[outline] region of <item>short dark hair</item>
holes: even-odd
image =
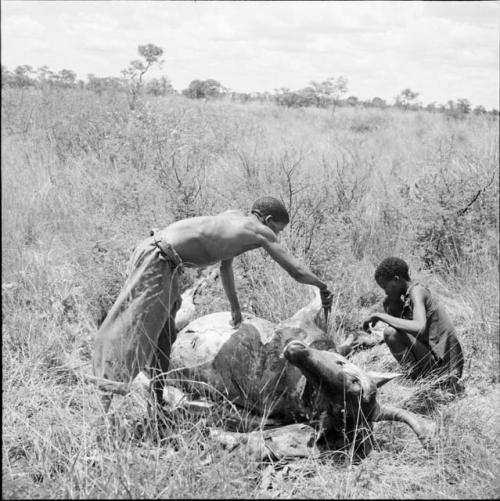
[[[262,217],[272,216],[275,221],[287,224],[289,223],[289,216],[288,212],[285,207],[280,201],[273,197],[267,196],[262,197],[255,201],[250,211]]]
[[[375,271],[374,277],[378,284],[381,279],[386,279],[390,280],[397,275],[407,280],[410,280],[409,273],[409,268],[407,263],[403,260],[399,258],[395,257],[388,257],[383,260],[378,266]]]

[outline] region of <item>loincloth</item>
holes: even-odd
[[[172,272],[174,269],[178,273],[183,273],[184,269],[183,261],[175,250],[172,245],[157,238],[156,234],[158,233],[158,229],[150,229],[150,235],[153,240],[153,244],[157,247],[160,253],[160,259],[168,262],[171,266]]]

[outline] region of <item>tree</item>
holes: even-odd
[[[346,104],[350,106],[355,106],[359,104],[359,99],[355,96],[349,96],[346,101]]]
[[[14,78],[15,78],[12,72],[8,70],[7,66],[1,65],[1,83],[2,87],[14,86]]]
[[[380,108],[386,108],[387,104],[385,100],[384,100],[379,97],[374,97],[371,102],[371,104],[373,107]]]
[[[203,89],[206,98],[216,98],[225,92],[225,88],[217,81],[213,79],[209,79],[204,82]]]
[[[297,108],[302,107],[312,106],[316,105],[315,96],[311,93],[309,88],[306,88],[299,91],[285,91],[285,89],[281,92],[275,96],[277,104],[284,106]]]
[[[230,97],[232,101],[243,103],[245,103],[249,101],[251,97],[250,93],[246,93],[234,92],[234,91],[230,93]]]
[[[131,61],[128,67],[121,72],[128,82],[129,98],[129,106],[131,110],[135,109],[136,102],[139,95],[143,89],[143,78],[147,71],[155,64],[159,64],[160,68],[164,61],[159,58],[163,55],[163,49],[153,44],[150,43],[146,45],[138,45],[138,53],[143,59],[138,59]]]
[[[62,69],[58,74],[58,84],[63,87],[71,88],[76,86],[76,73],[71,70],[66,69]]]
[[[479,105],[474,108],[473,113],[476,115],[482,115],[487,113],[487,111],[485,107],[481,105]]]
[[[470,113],[471,109],[471,105],[469,100],[464,98],[457,100],[456,105],[457,110],[461,113],[466,114]]]
[[[88,79],[87,88],[101,96],[103,92],[118,92],[123,91],[127,89],[127,83],[124,79],[117,77],[96,77],[92,74],[88,74],[87,79]]]
[[[274,98],[277,104],[290,107],[306,107],[310,106],[325,107],[329,105],[335,105],[343,94],[347,92],[347,80],[343,77],[336,78],[331,77],[322,82],[311,81],[307,87],[291,92],[289,88],[283,87],[275,90]]]
[[[326,99],[321,90],[312,85],[296,91],[289,93],[288,98],[291,99],[292,105],[298,107],[306,107],[310,106],[323,107]],[[315,82],[310,82],[313,84]]]
[[[463,110],[464,103],[461,104],[459,100],[455,102],[452,100],[448,100],[444,110],[446,117],[461,120],[463,120],[465,114]],[[470,104],[469,107],[470,109]]]
[[[426,105],[425,109],[430,112],[435,112],[437,108],[436,102],[433,102]]]
[[[204,97],[202,89],[203,89],[203,83],[202,81],[197,79],[198,80],[192,80],[189,85],[188,88],[183,90],[182,92],[185,96],[190,98],[197,99]]]
[[[188,87],[181,92],[186,96],[190,98],[196,99],[200,99],[217,98],[228,90],[224,87],[217,81],[213,79],[206,80],[192,80]]]
[[[39,85],[43,88],[47,86],[52,86],[54,83],[54,73],[51,71],[47,65],[46,65],[39,67],[36,71],[38,79]]]
[[[417,97],[418,97],[419,93],[413,91],[409,88],[405,88],[395,99],[395,105],[400,108],[407,109],[411,106]]]
[[[319,107],[324,107],[328,105],[335,104],[347,91],[347,79],[341,76],[337,78],[330,77],[320,83],[314,81],[310,81],[310,85],[316,98],[316,105]]]
[[[162,76],[160,79],[154,78],[147,82],[145,87],[146,93],[157,96],[164,96],[168,94],[171,94],[175,92],[171,83],[166,76]]]
[[[34,74],[33,68],[29,65],[20,65],[15,68],[13,77],[12,84],[17,87],[28,87],[37,85],[35,81],[30,75]]]

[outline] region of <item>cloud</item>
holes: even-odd
[[[176,88],[185,88],[194,78],[213,78],[236,90],[271,90],[280,86],[299,88],[313,80],[342,75],[349,80],[349,93],[366,92],[390,100],[405,86],[418,86],[424,100],[439,100],[446,92],[465,96],[480,86],[486,105],[498,107],[498,22],[499,4],[495,2],[286,2],[145,2],[81,2],[13,2],[2,2],[2,63],[10,67],[20,64],[47,65],[53,69],[71,68],[82,77],[89,73],[118,76],[131,60],[137,58],[137,45],[152,42],[164,49],[165,66],[150,75],[167,74]]]
[[[1,37],[2,43],[2,64],[7,65],[15,66],[23,64],[28,64],[36,67],[40,66],[38,63],[40,59],[39,56],[50,50],[51,46],[45,39],[46,29],[44,25],[40,22],[27,15],[12,15],[2,17]],[[15,58],[9,56],[20,52],[24,57]]]
[[[500,7],[497,1],[463,1],[443,2],[439,1],[423,2],[423,12],[428,15],[447,19],[466,24],[472,24],[476,26],[483,26],[497,28],[500,11]]]
[[[11,16],[7,16],[2,21],[2,37],[7,41],[13,38],[26,38],[39,37],[44,35],[46,31],[45,25],[28,15],[13,15]]]

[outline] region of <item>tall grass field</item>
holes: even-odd
[[[228,498],[297,497],[320,498],[500,498],[499,263],[499,126],[497,117],[482,115],[449,116],[432,112],[365,108],[291,109],[269,104],[190,100],[182,96],[149,97],[131,111],[124,95],[56,88],[50,91],[2,89],[2,414],[2,498]],[[384,297],[373,278],[374,269],[385,256],[398,256],[408,261],[412,278],[428,285],[444,305],[455,324],[465,353],[464,394],[452,399],[434,399],[424,386],[393,381],[380,389],[379,400],[425,414],[438,424],[435,449],[427,452],[404,423],[376,423],[374,449],[364,461],[335,462],[326,458],[262,464],[249,459],[242,448],[229,453],[207,436],[202,418],[179,420],[167,441],[148,433],[138,433],[132,417],[143,408],[128,397],[116,397],[116,423],[96,425],[103,413],[97,389],[82,377],[90,371],[94,338],[99,324],[123,284],[127,262],[133,247],[155,227],[163,227],[177,219],[237,208],[248,211],[255,199],[265,194],[283,199],[292,220],[280,239],[285,247],[329,283],[335,299],[328,332],[339,341],[360,327],[363,316]],[[269,321],[278,322],[304,306],[305,287],[293,281],[264,251],[256,250],[235,259],[235,280],[242,307]],[[368,370],[399,370],[385,343],[353,355],[353,361]],[[199,305],[199,315],[230,309],[219,282]],[[189,271],[184,278],[186,288],[197,278],[197,271]]]

